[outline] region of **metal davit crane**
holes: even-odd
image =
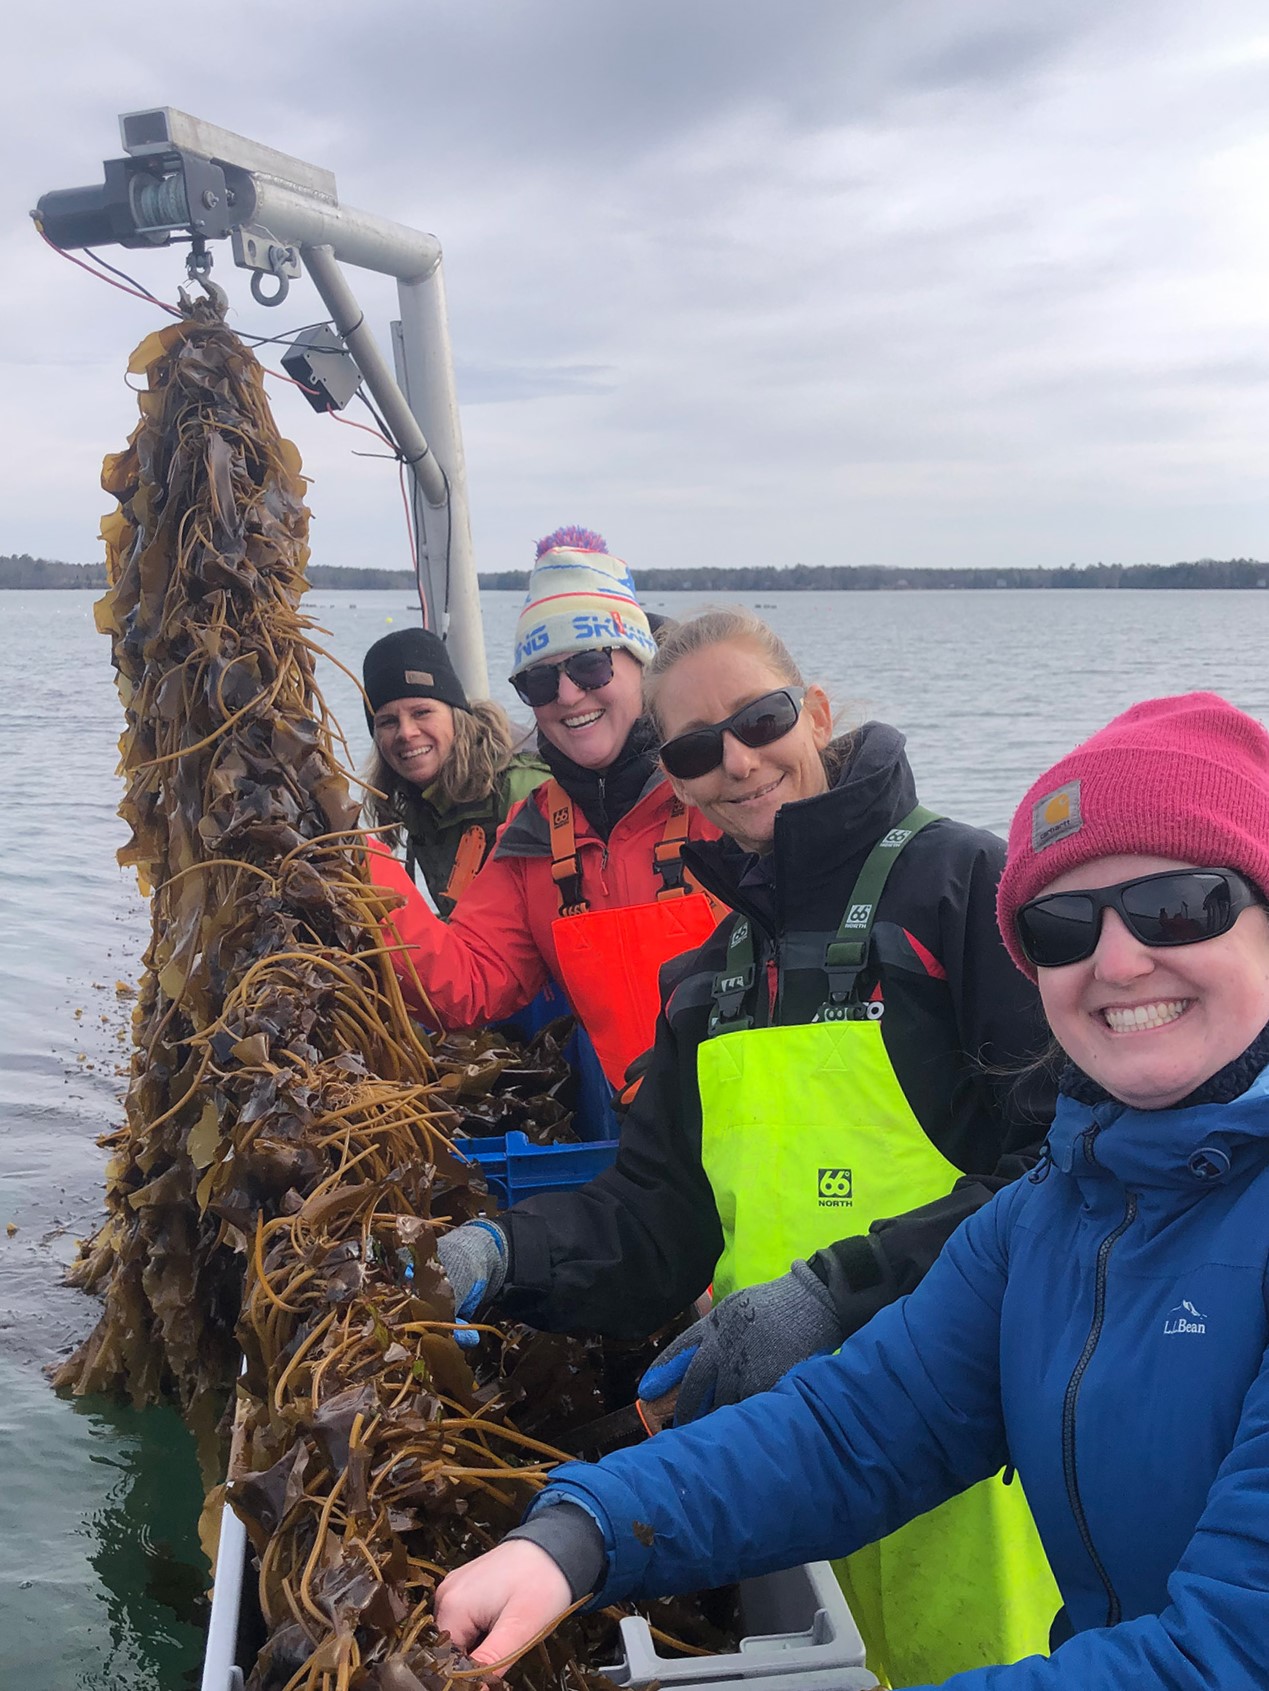
[[[124,157],[105,160],[101,185],[55,190],[41,196],[33,216],[45,237],[61,251],[112,246],[136,249],[188,244],[185,272],[223,308],[226,290],[211,279],[212,243],[228,240],[235,265],[251,273],[251,295],[262,306],[281,305],[295,280],[306,270],[332,322],[293,336],[281,362],[317,411],[341,411],[364,385],[411,480],[409,504],[424,623],[446,638],[455,667],[470,697],[487,697],[488,683],[439,243],[436,237],[340,204],[333,174],[169,107],[122,114],[119,120]],[[210,1691],[242,1686],[242,1674],[234,1663],[247,1536],[240,1520],[227,1505],[222,1512],[215,1591],[201,1682]],[[385,358],[343,270],[349,265],[396,278],[400,317],[391,326],[394,369]]]
[[[105,161],[102,185],[54,190],[42,196],[33,215],[45,236],[61,250],[117,245],[136,249],[190,242],[186,273],[224,303],[224,290],[210,280],[212,242],[229,239],[235,265],[251,272],[251,294],[260,305],[281,305],[293,281],[306,270],[334,325],[304,331],[282,361],[317,410],[342,410],[364,382],[411,477],[411,516],[425,622],[447,640],[455,666],[470,697],[486,697],[488,685],[439,242],[434,236],[340,204],[333,174],[170,107],[121,114],[119,121],[124,157]],[[395,369],[388,364],[341,267],[359,267],[396,278],[400,317],[390,325]]]

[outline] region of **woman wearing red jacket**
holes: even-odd
[[[482,1025],[516,1013],[552,979],[563,987],[613,1086],[621,1086],[628,1064],[651,1045],[658,1003],[657,976],[660,964],[703,941],[715,924],[716,908],[685,879],[679,850],[687,839],[715,838],[717,830],[677,799],[656,762],[656,734],[642,716],[642,674],[657,648],[625,562],[609,555],[599,534],[567,527],[542,540],[517,625],[512,683],[537,720],[539,749],[551,776],[510,815],[487,862],[442,923],[387,853],[371,850],[376,880],[406,899],[388,920],[407,999],[446,1028]]]

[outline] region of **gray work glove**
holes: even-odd
[[[674,1424],[682,1425],[721,1406],[774,1387],[789,1369],[809,1356],[837,1350],[845,1336],[827,1289],[804,1261],[797,1261],[783,1277],[731,1293],[668,1346],[641,1378],[637,1395],[655,1411],[658,1400],[678,1389],[674,1410]]]
[[[508,1251],[506,1236],[494,1223],[482,1219],[466,1223],[437,1238],[437,1255],[453,1290],[456,1318],[460,1324],[454,1332],[455,1341],[466,1349],[479,1343],[479,1335],[474,1329],[460,1325],[473,1319],[483,1306],[493,1300],[501,1289],[507,1273]]]

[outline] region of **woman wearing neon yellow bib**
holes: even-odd
[[[677,1423],[771,1386],[806,1355],[832,1349],[922,1277],[957,1224],[1024,1169],[1053,1108],[1051,1084],[1037,1073],[1017,1079],[1044,1042],[1035,990],[1012,969],[995,924],[994,900],[1005,847],[997,838],[922,810],[898,732],[877,722],[834,741],[829,704],[767,627],[745,613],[711,612],[671,632],[651,665],[645,695],[662,737],[660,759],[678,795],[726,836],[683,851],[701,885],[737,911],[699,951],[673,965],[650,1067],[624,1126],[616,1168],[578,1192],[537,1198],[443,1238],[439,1249],[464,1317],[484,1308],[545,1328],[639,1337],[656,1330],[712,1282],[716,1307],[669,1348],[640,1385],[643,1399],[677,1398]],[[842,1575],[874,1669],[899,1686],[1044,1649],[1059,1601],[1018,1487],[996,1478],[849,1560]]]
[[[1065,1637],[1053,1653],[954,1677],[954,1691],[1260,1691],[1269,1685],[1269,813],[1269,735],[1260,723],[1209,692],[1135,704],[1040,776],[1017,809],[998,897],[1000,931],[1020,970],[1037,983],[1054,1037],[1067,1057],[1042,1162],[963,1224],[915,1292],[879,1315],[835,1354],[800,1366],[777,1390],[592,1465],[560,1467],[512,1541],[450,1575],[437,1592],[437,1623],[485,1663],[515,1653],[585,1592],[597,1605],[719,1584],[828,1554],[933,1508],[1011,1459],[1025,1483],[1065,1601]]]

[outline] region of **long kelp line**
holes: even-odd
[[[484,1344],[486,1375],[477,1379],[453,1339],[453,1302],[434,1255],[434,1230],[488,1207],[482,1186],[449,1139],[471,1096],[497,1097],[510,1109],[541,1081],[476,1041],[434,1054],[409,1021],[379,931],[385,903],[366,878],[354,810],[314,679],[312,626],[301,613],[308,518],[296,451],[275,432],[257,361],[204,304],[139,347],[129,369],[146,377],[137,429],[102,478],[120,506],[104,526],[110,586],[96,612],[110,638],[127,720],[120,751],[131,842],[121,853],[152,897],[153,925],[137,1007],[125,1126],[114,1136],[104,1225],[72,1273],[79,1285],[105,1291],[99,1324],[57,1378],[74,1391],[125,1390],[140,1404],[174,1396],[205,1441],[245,1356],[236,1402],[233,1498],[257,1549],[267,1642],[249,1682],[260,1691],[391,1691],[474,1682],[431,1619],[435,1579],[510,1526],[558,1453],[544,1435],[533,1386],[544,1377],[539,1343]],[[548,1341],[556,1421],[585,1419],[603,1408],[592,1355],[568,1341]],[[591,1622],[571,1622],[516,1669],[525,1685],[585,1685]]]

